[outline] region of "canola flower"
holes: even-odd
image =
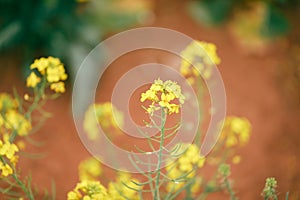
[[[74,190],[70,191],[67,195],[67,199],[70,200],[105,200],[109,199],[107,192],[107,189],[98,181],[92,181],[84,180],[77,184]]]
[[[5,115],[5,119],[3,119],[5,128],[9,130],[16,130],[19,136],[23,136],[28,135],[29,132],[32,128],[30,121],[25,118],[24,115],[20,114],[18,111],[14,110],[9,110]]]
[[[32,188],[29,182],[21,180],[18,170],[16,170],[19,157],[17,153],[25,148],[24,140],[19,140],[19,136],[28,136],[33,129],[32,121],[34,120],[32,114],[36,109],[41,115],[41,120],[46,117],[46,113],[42,110],[42,105],[47,99],[45,96],[45,90],[49,85],[51,90],[60,93],[65,92],[64,80],[66,80],[67,76],[64,68],[61,62],[57,58],[49,57],[35,60],[35,62],[30,66],[31,71],[26,81],[27,87],[35,88],[34,91],[35,96],[32,98],[27,94],[24,95],[25,102],[21,99],[19,94],[15,91],[14,97],[6,93],[0,93],[0,139],[0,164],[0,177],[3,183],[8,186],[3,191],[3,197],[23,199],[22,195],[29,199],[34,199],[34,196]],[[27,177],[24,180],[29,180]],[[57,95],[53,95],[54,98]],[[12,194],[11,191],[15,191]]]
[[[242,146],[246,144],[248,141],[250,137],[251,129],[251,125],[249,121],[245,118],[241,118],[233,116],[229,116],[231,117],[226,117],[224,124],[223,130],[221,134],[220,139],[225,142],[225,146],[229,148],[230,147],[238,146],[238,145]]]
[[[196,173],[195,173],[197,168],[201,168],[204,166],[205,162],[205,157],[204,157],[200,155],[200,151],[197,145],[195,144],[183,144],[180,148],[176,154],[180,155],[180,157],[174,162],[170,162],[166,167],[167,175],[168,177],[171,181],[167,183],[166,188],[167,192],[173,192],[178,190],[186,185],[186,179],[189,179],[196,178],[194,183],[191,186],[191,192],[194,193],[198,192],[201,184],[201,179],[195,177]]]
[[[189,44],[180,54],[182,58],[180,70],[181,74],[186,77],[188,82],[193,85],[195,78],[201,75],[203,78],[208,79],[211,77],[212,70],[212,66],[220,64],[221,61],[217,54],[217,49],[214,43],[206,43],[208,42],[194,40],[194,41]]]
[[[44,57],[35,60],[33,64],[31,64],[30,69],[33,70],[27,78],[27,84],[26,82],[27,87],[31,87],[34,88],[41,82],[42,82],[43,77],[50,85],[50,89],[57,93],[64,93],[65,91],[65,84],[64,82],[67,78],[68,77],[65,71],[65,69],[63,65],[59,59],[49,56],[48,58],[44,58]]]
[[[35,72],[31,72],[27,79],[27,84],[26,82],[27,87],[32,87],[32,88],[36,87],[37,84],[41,82],[41,78],[36,75]]]
[[[123,172],[119,172],[117,179],[115,182],[109,182],[108,186],[106,189],[99,181],[83,180],[79,183],[76,185],[75,189],[74,189],[68,193],[67,198],[69,200],[108,200],[106,199],[113,200],[126,200],[128,199],[135,200],[139,199],[138,196],[137,190],[141,190],[141,187],[134,184],[139,182],[138,181],[134,179],[128,174]],[[134,180],[135,183],[133,183]]]
[[[0,167],[1,175],[4,177],[6,177],[12,174],[13,174],[13,170],[12,166],[16,167],[15,166],[18,160],[18,156],[16,154],[19,150],[17,146],[14,144],[9,142],[8,137],[4,137],[3,142],[1,139],[0,142]]]
[[[152,116],[156,110],[158,110],[161,108],[166,109],[167,113],[170,114],[175,113],[179,113],[179,109],[184,102],[185,98],[181,91],[181,88],[177,83],[170,80],[164,81],[158,79],[154,81],[155,82],[151,85],[150,89],[143,93],[141,95],[140,101],[143,102],[147,100],[151,101],[151,106],[150,104],[148,108],[146,108],[146,112],[150,114]]]
[[[1,112],[5,112],[7,110],[14,109],[18,108],[19,104],[17,100],[12,97],[10,97],[12,96],[6,93],[0,93],[0,110]]]
[[[101,164],[96,158],[92,157],[89,158],[84,160],[80,162],[78,169],[79,173],[79,178],[82,182],[84,180],[95,181],[101,176],[102,172]]]
[[[11,133],[15,131],[16,131],[19,136],[24,136],[28,135],[32,128],[31,122],[22,114],[18,112],[18,106],[19,104],[17,100],[13,98],[8,94],[4,93],[0,93],[0,113],[1,111],[0,120],[0,130],[4,133]]]
[[[142,187],[137,185],[136,183],[139,183],[139,181],[131,177],[130,174],[129,174],[125,172],[119,172],[118,175],[116,182],[110,182],[108,185],[108,193],[111,200],[124,200],[128,199],[133,200],[138,200],[139,198],[137,190],[138,191],[142,190]]]
[[[98,123],[103,129],[112,128],[116,129],[123,126],[123,116],[122,112],[117,109],[111,102],[103,102],[105,103],[94,104],[90,105],[88,109],[85,114],[84,123],[83,121],[84,130],[87,132],[89,139],[94,140],[98,138],[99,136],[98,131],[99,133]]]

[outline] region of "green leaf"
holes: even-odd
[[[233,1],[229,0],[203,0],[201,1],[193,2],[189,4],[188,9],[192,17],[193,17],[198,21],[207,25],[216,25],[224,23],[227,19],[232,9],[233,5]]]
[[[269,37],[273,38],[274,37],[284,36],[283,35],[287,34],[287,33],[289,29],[289,23],[285,16],[281,13],[278,9],[271,5],[268,5],[267,10],[263,24],[263,25],[261,28],[261,32],[263,36]]]

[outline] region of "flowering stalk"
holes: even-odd
[[[160,199],[159,190],[160,184],[161,168],[162,160],[163,148],[165,137],[165,129],[166,117],[166,113],[164,109],[165,108],[161,108],[161,128],[160,133],[161,131],[160,140],[160,144],[159,148],[158,157],[157,174],[155,183],[154,198],[155,199],[159,200]]]
[[[58,58],[50,57],[35,60],[33,64],[30,66],[31,72],[26,81],[27,87],[33,88],[33,97],[26,94],[24,95],[24,99],[20,97],[15,89],[13,90],[14,96],[4,93],[0,93],[0,127],[1,131],[0,146],[0,180],[10,186],[2,191],[8,197],[12,196],[15,197],[23,196],[30,200],[34,200],[34,195],[30,181],[32,179],[25,180],[27,179],[21,180],[16,166],[19,158],[18,152],[24,148],[24,144],[20,145],[23,141],[18,139],[25,138],[30,141],[29,135],[36,131],[49,115],[49,114],[44,111],[42,106],[48,101],[46,100],[56,98],[61,93],[65,92],[64,82],[67,78],[64,67]],[[33,125],[33,112],[38,112],[40,115],[37,124]],[[48,95],[45,92],[48,87],[56,93]],[[13,191],[16,189],[24,194]]]

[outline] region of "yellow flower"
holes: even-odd
[[[251,124],[250,123],[246,118],[241,118],[232,116],[226,118],[224,124],[223,131],[222,131],[220,139],[225,142],[226,147],[231,147],[239,145],[245,145],[248,141],[250,137],[251,128]]]
[[[105,103],[96,104],[92,104],[88,109],[85,114],[84,123],[83,121],[84,126],[84,130],[87,132],[89,139],[94,140],[98,138],[99,136],[98,132],[99,128],[98,127],[98,122],[103,129],[112,128],[116,129],[123,126],[124,121],[122,112],[121,112],[110,102],[103,102]]]
[[[155,82],[151,85],[150,89],[143,93],[141,95],[140,101],[143,102],[147,100],[151,101],[153,103],[146,108],[146,112],[148,112],[151,116],[157,109],[158,111],[160,107],[166,109],[167,109],[168,114],[177,113],[179,113],[179,109],[180,107],[184,102],[185,97],[182,95],[180,86],[175,82],[168,80],[164,82],[162,80],[158,79],[154,81]],[[174,100],[178,100],[180,102],[176,104],[175,104]]]
[[[18,106],[19,105],[17,100],[11,97],[12,96],[6,93],[0,93],[0,111],[3,111],[17,108]]]
[[[107,191],[105,187],[98,181],[90,181],[84,180],[77,184],[74,190],[70,191],[67,196],[67,199],[70,200],[107,200],[108,198]]]
[[[201,185],[202,181],[201,178],[196,178],[195,182],[196,183],[192,184],[191,191],[194,195],[195,193],[199,192]]]
[[[209,43],[202,41],[196,41],[196,40],[192,42],[180,53],[182,58],[180,71],[182,75],[188,78],[189,82],[192,83],[194,82],[194,77],[198,77],[201,74],[205,79],[209,79],[211,76],[211,71],[213,66],[219,64],[221,61],[216,52],[217,48],[216,47],[213,43]]]
[[[28,120],[22,115],[15,110],[10,110],[6,112],[5,119],[4,118],[5,123],[4,123],[6,128],[10,130],[16,130],[18,134],[18,135],[23,136],[28,135],[29,132],[32,128],[30,121]]]
[[[48,58],[44,58],[44,57],[35,60],[34,62],[30,67],[30,69],[37,69],[40,74],[45,77],[48,83],[50,83],[50,89],[58,93],[64,93],[65,91],[65,86],[64,82],[67,78],[67,74],[65,73],[65,69],[63,65],[59,59],[49,56]],[[33,71],[27,79],[27,87],[35,87],[41,80],[41,78],[37,76]]]
[[[134,179],[127,173],[123,172],[119,172],[116,182],[110,182],[108,186],[108,194],[111,200],[124,200],[129,199],[134,200],[138,200],[138,194],[136,190],[140,190],[143,188],[134,183],[138,183],[138,180]]]
[[[47,81],[50,83],[57,82],[61,80],[66,80],[67,78],[67,73],[66,75],[65,70],[62,64],[58,65],[54,65],[50,67],[48,67],[46,71],[47,71]]]
[[[64,82],[56,82],[58,83],[53,83],[50,85],[50,89],[56,92],[57,93],[64,93],[65,91],[65,86]]]
[[[4,163],[0,162],[0,169],[2,172],[2,176],[6,177],[12,174],[13,172],[12,168],[7,164],[2,164]]]
[[[237,155],[232,158],[232,163],[235,164],[239,164],[241,161],[241,156]]]
[[[45,71],[49,64],[49,60],[47,58],[41,57],[43,58],[37,59],[35,60],[33,64],[31,64],[30,69],[37,69],[43,76],[45,73]]]
[[[200,155],[200,151],[197,145],[193,144],[182,144],[179,149],[175,152],[173,152],[174,156],[176,155],[180,155],[180,158],[173,162],[169,161],[167,166],[166,167],[167,175],[172,181],[168,182],[166,186],[166,190],[169,192],[173,192],[185,186],[186,182],[185,178],[186,179],[196,178],[195,177],[197,168],[201,168],[203,167],[205,162],[205,158],[204,157]],[[199,184],[196,179],[195,184],[192,184],[192,189],[194,192],[199,191],[196,189],[200,183]]]
[[[12,159],[14,157],[15,153],[19,151],[18,147],[14,144],[9,142],[9,141],[4,142],[4,144],[0,139],[0,154],[1,156],[5,156],[9,159]]]
[[[79,164],[79,178],[81,181],[86,180],[97,180],[97,178],[99,178],[102,173],[101,164],[96,158],[91,157],[83,161]]]
[[[27,79],[27,87],[32,87],[32,88],[36,87],[37,84],[41,82],[41,78],[37,76],[34,72],[31,72]]]

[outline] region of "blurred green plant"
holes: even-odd
[[[28,66],[33,58],[48,55],[59,57],[68,65],[78,64],[82,61],[77,56],[83,57],[86,54],[103,38],[105,34],[123,29],[133,25],[144,19],[148,12],[148,5],[143,1],[136,4],[140,7],[136,6],[130,9],[119,9],[120,4],[124,1],[118,0],[103,0],[99,1],[67,0],[62,1],[56,0],[29,0],[23,3],[16,0],[0,0],[0,53],[11,52],[18,52],[22,59],[24,66]]]
[[[262,17],[262,22],[258,28],[261,35],[267,37],[271,38],[281,36],[287,34],[290,28],[289,21],[287,13],[289,12],[298,5],[299,5],[299,1],[295,0],[258,0],[254,1],[246,0],[229,0],[225,1],[221,0],[196,0],[191,3],[188,7],[191,15],[198,21],[204,24],[209,25],[219,25],[230,20],[234,16],[235,12],[246,12],[253,7],[252,4],[260,3],[265,5],[265,11]]]

